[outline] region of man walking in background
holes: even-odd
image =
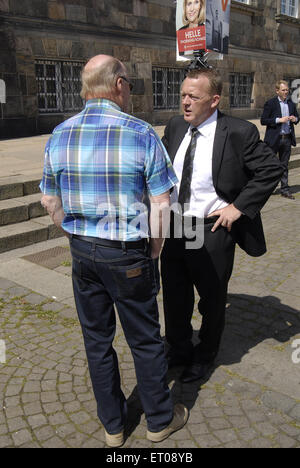
[[[278,153],[280,161],[284,170],[281,180],[281,195],[289,199],[294,200],[295,198],[290,191],[290,188],[288,184],[288,168],[291,152],[291,146],[296,146],[296,141],[294,127],[299,121],[299,117],[296,106],[289,97],[289,87],[287,81],[281,80],[276,83],[275,87],[277,96],[274,97],[265,103],[263,113],[261,117],[261,124],[267,126],[264,141],[272,148],[275,153]]]
[[[86,107],[82,112],[58,126],[54,131],[46,147],[44,171],[41,189],[44,194],[42,202],[57,225],[62,227],[69,237],[73,263],[72,276],[76,305],[85,343],[90,373],[98,409],[98,415],[105,429],[106,442],[111,448],[123,445],[127,410],[126,399],[121,389],[117,355],[112,346],[116,328],[115,303],[128,344],[133,355],[140,397],[145,413],[148,427],[147,438],[154,442],[160,442],[187,423],[188,409],[179,404],[173,407],[166,379],[167,367],[160,331],[157,301],[158,283],[154,268],[164,239],[158,235],[148,243],[149,231],[161,232],[161,212],[164,205],[169,205],[169,190],[177,181],[168,156],[153,128],[148,124],[127,114],[131,85],[125,66],[119,60],[101,54],[91,59],[84,68],[82,75],[83,86],[81,95],[86,101]],[[149,230],[146,206],[142,204],[144,191],[148,192],[151,206],[156,208],[157,220],[151,209]]]

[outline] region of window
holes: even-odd
[[[160,68],[154,67],[152,72],[153,84],[153,101],[154,109],[178,109],[180,102],[180,88],[181,84],[184,79],[184,69]]]
[[[251,74],[230,74],[230,107],[237,107],[241,108],[250,107],[251,103],[252,87],[253,79]]]
[[[249,4],[249,0],[235,0],[242,3]]]
[[[80,96],[81,82],[81,70],[83,66],[83,63],[77,62],[58,62],[47,60],[49,61],[36,61],[35,65],[36,73],[36,77],[38,88],[38,105],[40,113],[55,113],[72,112],[81,110],[83,106],[83,102]]]
[[[298,0],[281,0],[281,14],[287,15],[293,17],[298,17]]]

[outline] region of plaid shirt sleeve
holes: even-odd
[[[51,136],[46,145],[45,150],[44,168],[43,172],[43,176],[42,180],[40,184],[40,191],[46,195],[53,196],[61,196],[60,188],[56,177],[53,171],[50,155],[50,150]]]
[[[166,192],[175,185],[178,181],[169,157],[158,136],[155,132],[153,128],[150,128],[148,136],[148,143],[145,161],[145,174],[148,190],[151,196],[156,196]]]

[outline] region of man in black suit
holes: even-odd
[[[202,69],[189,72],[181,88],[183,115],[171,119],[166,127],[163,141],[171,158],[179,181],[171,196],[171,202],[183,206],[184,217],[174,214],[169,237],[166,239],[161,259],[166,336],[170,348],[168,354],[169,366],[184,364],[188,366],[180,378],[185,383],[204,377],[213,363],[218,352],[225,321],[225,312],[228,284],[233,266],[236,242],[250,255],[259,256],[265,253],[266,248],[263,230],[259,212],[268,199],[280,178],[282,171],[279,161],[269,147],[259,139],[259,134],[255,126],[249,122],[227,116],[218,111],[222,87],[221,79],[214,70]],[[173,224],[178,224],[178,216],[184,225],[187,219],[192,226],[203,221],[204,235],[204,244],[198,248],[189,248],[185,237],[177,238],[173,233]],[[191,341],[193,332],[191,322],[194,306],[194,285],[201,297],[198,307],[203,319],[199,335],[200,342],[194,349]]]
[[[296,146],[296,141],[295,136],[294,125],[298,123],[299,117],[295,103],[289,98],[289,87],[287,81],[281,80],[276,83],[276,96],[265,103],[263,113],[261,119],[261,124],[267,126],[265,137],[264,141],[277,153],[284,169],[283,175],[281,179],[281,195],[287,198],[294,200],[296,198],[291,194],[288,182],[288,166],[291,153],[291,146]]]

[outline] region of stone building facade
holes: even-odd
[[[176,61],[175,1],[169,0],[0,0],[0,84],[6,87],[6,103],[0,98],[0,138],[15,137],[50,132],[54,126],[80,109],[82,105],[79,95],[80,85],[80,69],[87,59],[99,53],[114,55],[127,65],[134,87],[132,99],[132,110],[135,115],[154,124],[167,122],[168,118],[179,111],[179,87],[185,65]],[[224,94],[221,108],[231,114],[253,119],[260,115],[264,101],[273,94],[275,81],[283,77],[291,80],[300,78],[300,7],[292,15],[282,14],[282,0],[232,0],[229,54],[221,61],[212,62],[221,72],[224,82]]]

